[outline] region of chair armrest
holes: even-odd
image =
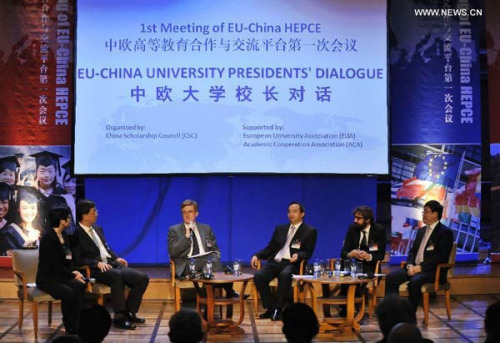
[[[28,295],[28,290],[26,277],[24,272],[13,270],[14,274],[21,279],[23,291],[23,299],[27,299]]]
[[[300,262],[299,271],[299,275],[303,275],[304,273],[305,264],[305,260],[303,260]]]
[[[261,262],[262,260],[261,259],[257,259],[257,263],[256,270],[260,270],[262,266],[262,262]]]
[[[171,282],[172,286],[175,286],[175,281],[176,269],[174,261],[171,258],[170,261],[170,266]]]
[[[440,280],[440,273],[442,268],[454,268],[455,266],[455,264],[443,263],[442,264],[438,264],[436,271],[435,278],[434,287],[435,291],[439,290]]]
[[[75,269],[83,270],[84,272],[84,276],[88,279],[90,279],[91,274],[90,267],[87,265],[83,265],[78,267]],[[90,282],[88,282],[87,285],[87,291],[90,292],[92,291],[92,286]]]

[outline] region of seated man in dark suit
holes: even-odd
[[[267,259],[268,261],[262,268],[255,273],[254,278],[254,282],[261,296],[264,308],[266,308],[266,312],[260,315],[260,318],[271,318],[271,320],[281,320],[281,311],[290,292],[292,280],[292,274],[299,274],[300,261],[309,259],[313,254],[316,242],[317,234],[316,229],[303,222],[305,211],[304,207],[299,202],[291,202],[288,208],[288,217],[291,223],[276,226],[272,237],[267,246],[252,257],[251,262],[252,267],[256,268],[259,259]],[[278,282],[277,299],[273,298],[269,284],[275,277],[278,277]]]
[[[189,265],[191,257],[195,261],[196,272],[200,272],[210,258],[211,259],[213,271],[223,272],[223,267],[220,261],[220,251],[213,230],[209,225],[197,222],[196,219],[199,215],[197,202],[193,200],[187,199],[181,203],[181,213],[183,218],[183,222],[170,227],[168,231],[168,249],[170,257],[174,261],[176,269],[176,273],[175,277],[182,278],[190,274]],[[228,297],[240,295],[232,289],[232,284],[223,284]]]
[[[438,264],[448,262],[453,243],[453,234],[451,229],[440,223],[443,211],[443,206],[435,200],[431,200],[424,205],[423,216],[423,222],[427,225],[419,230],[409,252],[406,269],[402,269],[396,270],[387,275],[385,288],[386,290],[386,295],[393,293],[399,294],[399,286],[404,282],[409,281],[408,288],[409,298],[415,312],[422,296],[421,288],[423,284],[435,282],[435,275]],[[444,270],[440,277],[441,281],[445,281],[446,277],[446,270]]]
[[[341,252],[341,256],[344,261],[351,259],[357,262],[359,261],[363,263],[363,273],[374,274],[377,262],[383,260],[385,256],[386,244],[386,237],[385,228],[379,224],[375,223],[373,210],[367,206],[359,206],[353,210],[354,219],[354,223],[350,225],[343,244]],[[323,286],[323,296],[328,296],[330,292],[327,284]],[[325,304],[324,308],[325,316],[329,316],[330,306]],[[347,286],[341,287],[341,294],[347,294]],[[345,317],[345,306],[342,306],[340,315]]]
[[[108,245],[101,227],[95,224],[97,220],[98,213],[94,202],[90,200],[85,199],[78,201],[76,208],[78,224],[77,229],[74,234],[76,241],[76,245],[74,251],[74,257],[77,265],[88,265],[91,270],[91,275],[97,282],[109,285],[111,288],[111,295],[114,311],[114,318],[113,323],[115,327],[123,329],[133,330],[137,327],[133,323],[144,323],[145,319],[136,316],[142,300],[143,295],[149,283],[149,279],[146,274],[128,267],[128,263],[125,259],[118,257],[112,249]],[[130,288],[129,294],[126,300],[124,294],[125,285]]]

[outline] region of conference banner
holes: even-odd
[[[391,4],[390,43],[390,94],[391,104],[392,144],[480,144],[481,138],[480,70],[479,65],[479,20],[484,11],[479,1],[469,0],[460,0],[406,1],[392,0]]]
[[[492,221],[491,230],[485,233],[486,238],[491,242],[491,252],[500,253],[500,128],[500,97],[497,96],[500,92],[500,24],[498,19],[500,14],[500,3],[495,0],[486,0],[485,5],[486,11],[487,47],[488,81],[489,120],[490,144],[490,167],[491,189],[491,219]]]
[[[391,252],[393,256],[406,256],[418,229],[426,225],[422,223],[423,205],[430,200],[437,200],[445,207],[442,222],[452,228],[459,254],[476,254],[482,241],[480,235],[481,169],[481,122],[479,44],[479,22],[484,10],[479,1],[469,0],[449,1],[391,1],[390,52],[391,135],[392,139],[391,156],[392,189],[391,200],[392,223]]]
[[[3,15],[0,24],[0,72],[2,79],[0,86],[0,266],[9,266],[12,249],[37,247],[41,233],[47,226],[47,212],[55,206],[64,205],[70,208],[75,219],[75,202],[77,183],[72,171],[73,89],[73,72],[74,5],[72,0],[28,0],[24,1],[0,1],[0,11]]]
[[[73,45],[74,17],[72,0],[39,0],[37,1],[0,1],[0,12],[9,14],[2,16],[0,23],[0,71],[2,78],[0,85],[0,145],[71,145],[73,106]]]

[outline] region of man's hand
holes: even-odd
[[[255,256],[252,256],[251,261],[251,267],[254,269],[256,269],[258,265],[258,260],[259,260],[257,256],[253,255]]]
[[[98,262],[97,267],[102,271],[100,272],[105,272],[113,268],[110,264],[104,263],[102,262]]]
[[[191,229],[187,227],[185,229],[186,231],[185,236],[186,238],[190,238],[191,234]]]
[[[353,258],[360,259],[360,250],[356,249],[353,249],[348,255],[348,257]]]
[[[77,271],[73,271],[72,273],[76,276],[74,278],[78,281],[82,283],[85,283],[84,277],[81,273]]]
[[[295,263],[298,259],[298,254],[296,253],[292,255],[290,261],[290,263]]]
[[[124,265],[124,266],[128,266],[128,263],[125,259],[121,258],[117,258],[116,261]]]
[[[361,250],[358,253],[358,258],[363,260],[367,261],[371,259],[371,255],[365,251]]]

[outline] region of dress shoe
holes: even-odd
[[[270,308],[266,310],[267,311],[259,315],[259,318],[262,319],[268,319],[272,317],[274,311],[272,311],[274,310]]]
[[[128,312],[126,316],[127,316],[128,321],[132,323],[137,323],[142,324],[146,322],[145,318],[143,318],[137,317],[135,313]]]
[[[278,321],[282,319],[281,316],[281,310],[279,309],[274,309],[274,311],[272,313],[271,320],[274,321]]]
[[[123,317],[115,318],[113,321],[113,326],[116,328],[127,330],[135,330],[136,328],[136,326],[129,321],[125,316],[121,316]]]
[[[238,298],[240,297],[240,293],[235,291],[232,293],[232,297],[234,298]],[[244,300],[248,299],[250,295],[251,294],[244,294],[243,299],[244,297]]]

